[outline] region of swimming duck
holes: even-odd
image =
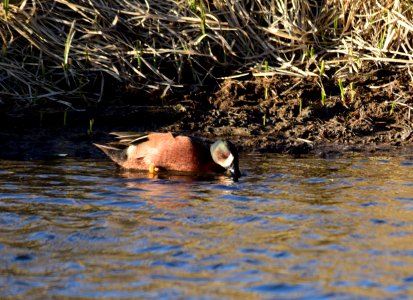
[[[182,135],[175,136],[171,133],[153,133],[142,136],[132,133],[125,133],[113,132],[118,141],[117,145],[107,144],[109,145],[94,144],[120,166],[127,169],[147,170],[151,173],[155,173],[162,170],[169,171],[194,172],[201,173],[221,173],[228,172],[231,177],[238,179],[241,175],[239,168],[238,152],[235,146],[231,142],[224,140],[219,140],[210,145],[201,139]]]

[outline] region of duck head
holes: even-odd
[[[219,140],[211,145],[210,150],[212,158],[214,162],[226,169],[230,174],[233,179],[238,179],[241,175],[239,168],[239,163],[238,152],[234,144],[228,141],[223,140]]]

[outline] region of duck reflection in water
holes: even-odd
[[[135,193],[137,198],[141,198],[146,202],[154,205],[159,208],[173,208],[175,209],[184,207],[189,204],[186,200],[198,198],[197,192],[197,187],[201,186],[205,183],[211,182],[225,186],[230,186],[234,184],[234,180],[222,174],[193,174],[174,172],[168,172],[150,173],[142,171],[123,169],[119,169],[119,175],[124,178],[128,179],[126,182],[126,188]]]

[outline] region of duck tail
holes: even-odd
[[[111,146],[99,144],[94,144],[95,146],[105,153],[108,157],[119,165],[121,165],[125,162],[127,154],[125,150],[126,149],[122,149]]]

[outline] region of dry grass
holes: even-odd
[[[372,0],[290,0],[258,0],[246,1],[224,0],[132,1],[74,0],[24,0],[2,1],[0,11],[0,38],[2,45],[0,60],[0,102],[23,106],[52,101],[71,107],[77,98],[86,101],[99,101],[104,91],[116,81],[122,86],[167,93],[170,89],[178,89],[188,85],[204,85],[206,79],[236,76],[252,72],[255,77],[280,73],[295,76],[316,76],[322,86],[323,80],[339,78],[345,79],[348,75],[390,65],[410,69],[413,64],[413,5],[411,1],[403,0],[376,1]]]

